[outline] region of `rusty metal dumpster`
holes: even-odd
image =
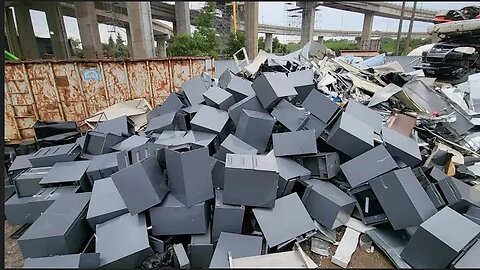
[[[178,91],[183,83],[191,78],[204,72],[214,75],[214,60],[206,57],[176,57],[172,58],[133,60],[53,60],[5,62],[5,96],[4,100],[5,132],[5,144],[11,144],[34,138],[33,124],[36,120],[51,121],[57,120],[76,121],[79,126],[83,126],[85,119],[99,111],[116,103],[138,98],[145,98],[152,106],[162,103],[171,92]]]

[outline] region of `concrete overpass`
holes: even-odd
[[[376,16],[391,18],[396,19],[400,19],[401,13],[401,5],[383,2],[363,1],[319,1],[317,5],[325,6],[326,7],[344,10],[365,14],[372,13]],[[415,12],[415,16],[414,21],[428,22],[432,22],[432,20],[438,11],[417,8]],[[412,7],[405,6],[404,19],[410,19],[412,12]]]
[[[367,1],[320,1],[313,5],[315,7],[319,6],[319,5],[332,8],[350,11],[364,14],[364,18],[361,39],[361,44],[365,44],[371,39],[374,16],[378,16],[396,19],[400,19],[402,17],[401,10],[401,5],[398,5],[390,3]],[[432,23],[432,20],[438,11],[422,9],[415,9],[415,11],[410,7],[405,6],[403,17],[403,19],[410,19],[414,12],[414,21],[428,22]],[[314,23],[302,23],[302,29],[305,34],[303,36],[302,43],[305,43],[306,40],[310,40],[313,34],[313,30],[309,26]],[[314,20],[315,14],[307,13],[305,6],[302,11],[304,16],[309,15],[307,18],[302,18],[306,21]]]
[[[69,57],[65,28],[61,15],[76,17],[79,27],[82,44],[86,57],[102,57],[103,53],[98,31],[97,23],[113,24],[127,29],[128,44],[134,57],[152,57],[156,55],[165,56],[165,40],[170,36],[177,33],[190,33],[190,25],[198,15],[198,11],[189,9],[188,2],[177,2],[173,5],[158,1],[146,2],[67,2],[5,1],[5,7],[14,6],[17,21],[22,23],[18,24],[16,30],[13,21],[13,14],[9,8],[5,10],[6,37],[9,43],[14,48],[14,53],[29,58],[40,58],[36,50],[35,39],[28,9],[34,9],[46,12],[49,29],[52,34],[52,44],[56,57],[61,58]],[[387,3],[373,2],[345,2],[334,1],[330,2],[297,2],[302,12],[302,29],[288,27],[258,24],[258,2],[244,2],[245,20],[241,22],[240,29],[244,28],[247,36],[246,46],[250,57],[256,57],[258,33],[266,33],[266,47],[271,43],[273,34],[284,35],[301,35],[302,44],[312,39],[314,34],[320,36],[357,36],[361,34],[362,39],[368,39],[372,36],[391,36],[395,33],[372,32],[373,16],[377,15],[393,18],[400,16],[399,6]],[[315,8],[319,5],[365,13],[363,31],[314,30],[314,24]],[[436,12],[419,10],[417,18],[421,21],[429,21]],[[168,26],[154,19],[164,20],[173,22],[173,29]],[[153,46],[155,40],[161,45],[155,53]],[[414,36],[426,36],[426,33],[414,33]],[[404,17],[408,17],[411,10],[406,10]]]
[[[115,10],[116,14],[115,16],[108,10],[108,6],[113,4],[110,2],[103,3],[95,3],[98,23],[101,23],[111,25],[115,18],[116,22],[116,26],[129,29],[128,17],[127,10],[124,3],[119,3]],[[280,35],[300,35],[300,28],[263,24],[259,24],[258,32],[262,33]],[[319,36],[335,37],[336,36],[360,36],[362,32],[360,31],[314,29],[314,35]],[[174,6],[159,2],[151,2],[152,12],[152,18],[155,19],[165,18],[170,16],[169,9]],[[174,29],[166,24],[156,20],[152,20],[155,36],[167,35],[172,37],[174,34]],[[62,14],[66,16],[76,17],[74,4],[69,2],[61,2]],[[372,31],[372,37],[391,37],[396,36],[397,32],[392,32]],[[415,32],[411,34],[415,37],[425,37],[430,35],[426,32]],[[191,17],[194,17],[198,15],[198,10],[190,10]],[[239,25],[239,30],[246,30],[243,20]],[[154,7],[163,7],[165,11],[161,11],[154,12]],[[42,10],[41,5],[32,5],[32,9]],[[405,31],[401,34],[407,34]]]
[[[260,33],[280,35],[300,35],[302,29],[294,27],[289,27],[273,25],[259,24],[258,31]],[[335,37],[339,37],[346,36],[357,37],[361,35],[363,31],[336,30],[318,29],[314,29],[314,36]],[[387,31],[372,31],[372,37],[396,37],[397,32]],[[431,36],[426,32],[412,32],[412,36],[421,38]],[[245,26],[242,22],[239,27],[240,30],[244,30]],[[407,32],[402,32],[402,34],[407,34]]]

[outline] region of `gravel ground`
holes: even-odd
[[[23,259],[22,254],[16,240],[9,238],[15,231],[21,227],[21,225],[11,225],[5,220],[4,227],[4,248],[5,268],[21,268],[23,265]]]
[[[347,268],[394,268],[394,266],[378,247],[374,245],[374,252],[368,253],[362,250],[357,245],[357,250],[355,251]],[[22,255],[16,240],[9,238],[21,225],[10,225],[6,220],[4,225],[5,229],[4,240],[5,238],[5,268],[21,268],[23,265],[23,260]],[[336,265],[331,263],[331,256],[327,257],[323,257],[310,251],[310,239],[301,244],[302,247],[306,254],[316,262],[319,268],[340,268]],[[330,245],[330,254],[333,255],[337,247],[333,245]],[[339,241],[343,234],[343,230],[339,230],[337,234],[337,241]]]

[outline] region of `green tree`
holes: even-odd
[[[243,32],[238,31],[236,35],[232,32],[229,37],[226,48],[223,53],[228,56],[232,57],[235,52],[236,52],[244,46],[246,38],[245,33]]]
[[[287,53],[289,52],[287,46],[287,44],[282,44],[277,37],[274,37],[272,41],[272,53],[283,54]],[[267,52],[265,45],[265,41],[264,37],[259,37],[258,42],[258,47],[259,51],[261,49]]]
[[[83,58],[83,49],[79,47],[81,43],[79,39],[73,38],[69,38],[69,42],[70,42],[72,48],[72,52],[74,56],[76,56],[80,58]]]
[[[196,41],[195,41],[191,35],[183,34],[177,34],[175,37],[169,40],[169,44],[167,48],[167,54],[170,56],[200,56],[201,54],[202,53],[198,50]]]
[[[285,44],[280,43],[279,39],[276,37],[274,37],[272,41],[272,47],[273,53],[284,54],[288,53],[287,45]]]
[[[265,41],[264,37],[259,37],[258,40],[258,49],[265,50]]]
[[[209,0],[201,9],[196,19],[195,18],[196,29],[192,35],[177,35],[169,41],[169,45],[167,48],[167,52],[169,56],[206,56],[217,57],[219,53],[218,36],[214,25],[216,6],[215,2]]]
[[[125,58],[129,56],[129,53],[128,46],[125,45],[123,39],[119,33],[118,32],[115,38],[111,35],[109,36],[108,43],[104,44],[102,44],[102,48],[106,57],[109,58]]]
[[[129,55],[129,51],[128,46],[125,45],[123,39],[119,33],[118,32],[116,37],[115,44],[115,57],[128,57]]]

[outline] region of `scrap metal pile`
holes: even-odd
[[[480,173],[478,133],[473,131],[478,123],[467,111],[475,112],[477,105],[478,73],[462,86],[436,85],[434,80],[414,73],[405,74],[397,62],[371,66],[375,59],[351,65],[340,58],[335,58],[320,44],[312,42],[294,54],[280,57],[263,52],[251,63],[246,63],[237,75],[227,69],[217,80],[203,73],[184,83],[181,91],[172,93],[166,100],[148,113],[146,127],[138,133],[129,117],[123,116],[101,122],[74,143],[43,147],[33,154],[18,156],[8,170],[18,192],[5,202],[5,215],[10,224],[33,224],[17,239],[27,267],[73,267],[152,268],[166,266],[201,268],[287,267],[314,268],[318,266],[305,253],[299,243],[309,240],[312,252],[330,257],[334,264],[346,268],[360,238],[360,246],[371,250],[372,242],[386,254],[397,267],[479,267],[480,193],[477,178]],[[346,228],[342,238],[336,240],[336,230]],[[334,254],[330,254],[328,242],[338,245]],[[462,95],[469,91],[470,101],[465,102]]]
[[[480,72],[480,6],[468,6],[458,10],[451,10],[439,13],[432,21],[436,24],[429,31],[433,35],[437,35],[441,40],[430,49],[422,53],[422,65],[415,68],[422,69],[426,76],[447,78],[457,80],[461,82],[465,81],[466,77],[471,74]]]

